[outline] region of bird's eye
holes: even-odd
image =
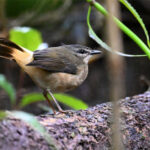
[[[83,54],[87,52],[83,49],[79,49],[78,52],[78,53]]]

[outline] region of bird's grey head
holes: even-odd
[[[99,50],[94,50],[88,47],[76,44],[71,44],[73,45],[65,45],[65,47],[72,51],[74,54],[75,55],[78,57],[82,58],[85,63],[88,63],[90,59],[93,55],[99,54],[102,52]]]

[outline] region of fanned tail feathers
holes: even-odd
[[[24,50],[20,47],[14,43],[6,39],[2,38],[0,38],[0,57],[1,57],[9,59],[13,59],[13,54],[15,50],[17,50],[23,52]]]

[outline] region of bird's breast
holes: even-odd
[[[53,92],[64,92],[69,91],[77,87],[86,79],[88,72],[88,67],[86,66],[82,66],[78,68],[77,74],[73,75],[75,74],[61,73],[53,73],[48,76],[46,80],[48,81],[47,87],[48,86],[51,90]]]
[[[31,71],[30,74],[29,74],[36,84],[40,87],[44,89],[49,89],[53,92],[57,93],[58,92],[64,92],[69,91],[75,88],[81,84],[86,78],[88,73],[88,66],[86,65],[84,65],[79,67],[78,68],[77,74],[59,73],[51,73],[40,69],[36,70],[37,69],[36,67],[34,71],[32,76]]]

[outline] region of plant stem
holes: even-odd
[[[145,53],[148,57],[150,60],[150,50],[146,44],[130,29],[117,18],[114,16],[113,15],[113,19],[119,28],[134,41]],[[93,0],[87,0],[87,2],[88,2],[92,5],[101,13],[105,16],[109,15],[108,14],[107,10],[101,5],[97,2]]]

